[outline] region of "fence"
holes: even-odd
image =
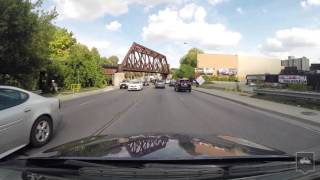
[[[313,101],[320,102],[320,93],[312,92],[299,92],[295,91],[281,90],[273,90],[259,89],[255,89],[254,92],[255,94],[260,95],[269,95],[278,96],[287,97],[292,99],[309,100]]]

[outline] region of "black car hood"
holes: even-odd
[[[218,135],[214,135],[202,137],[196,137],[188,135],[175,134],[173,135],[154,134],[152,135],[120,136],[113,136],[109,135],[101,136],[95,136],[89,137],[75,141],[47,150],[37,157],[73,158],[71,157],[82,158],[99,158],[116,160],[129,159],[156,160],[164,160],[199,159],[233,157],[269,156],[287,156],[284,152],[260,145],[244,139],[228,136]]]

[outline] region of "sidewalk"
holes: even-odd
[[[111,91],[119,88],[115,86],[107,86],[106,88],[95,90],[85,92],[81,92],[73,94],[63,95],[59,94],[59,95],[55,97],[58,98],[62,101],[66,101],[82,97],[84,97],[92,95],[101,93]]]
[[[252,98],[249,96],[245,96],[238,94],[240,93],[232,92],[227,92],[219,90],[210,89],[198,88],[194,88],[193,90],[207,94],[222,98],[228,100],[254,108],[272,113],[287,117],[288,118],[303,121],[308,124],[309,124],[320,127],[320,111],[313,110],[284,104],[282,104],[274,102]],[[309,115],[304,115],[307,114]]]

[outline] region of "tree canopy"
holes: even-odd
[[[105,63],[112,64],[118,64],[118,59],[115,55],[108,58],[102,57],[96,48],[89,49],[85,45],[78,43],[72,32],[66,29],[55,26],[52,22],[57,15],[56,11],[45,11],[41,10],[41,1],[36,2],[21,0],[0,0],[0,84],[12,85],[28,89],[40,88],[46,91],[50,85],[51,80],[55,80],[59,87],[69,89],[71,84],[79,82],[82,87],[93,87],[91,86],[102,87],[105,83],[105,76],[103,73],[102,65]]]
[[[195,77],[194,68],[196,68],[197,64],[197,56],[199,53],[203,53],[203,51],[199,49],[195,48],[193,48],[189,50],[186,55],[183,56],[180,60],[180,65],[179,69],[175,70],[173,76],[175,78],[188,78],[192,79]]]
[[[117,65],[119,62],[119,58],[118,57],[113,55],[114,56],[107,57],[109,58],[104,58],[103,60],[103,64],[106,65]]]
[[[181,58],[180,63],[181,64],[189,65],[193,67],[194,69],[197,65],[197,54],[199,54],[203,53],[203,51],[199,49],[195,48],[193,48],[189,50],[188,53]]]
[[[56,16],[55,11],[49,12],[44,12],[37,10],[38,3],[33,4],[29,1],[15,0],[0,0],[0,75],[0,83],[6,83],[2,81],[9,80],[15,84],[28,88],[30,88],[35,84],[33,80],[38,74],[45,64],[48,59],[48,50],[49,42],[52,37],[51,34],[53,31],[53,26],[51,22]]]

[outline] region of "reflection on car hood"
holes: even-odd
[[[109,135],[101,136],[95,136],[82,139],[65,144],[48,150],[39,155],[39,157],[57,157],[61,158],[72,157],[91,157],[109,159],[140,159],[147,160],[198,159],[210,158],[233,157],[240,157],[272,155],[287,155],[280,151],[261,145],[252,142],[244,139],[229,136],[215,135],[214,136],[196,137],[178,134],[172,135],[158,135],[148,135],[126,136],[117,137]]]

